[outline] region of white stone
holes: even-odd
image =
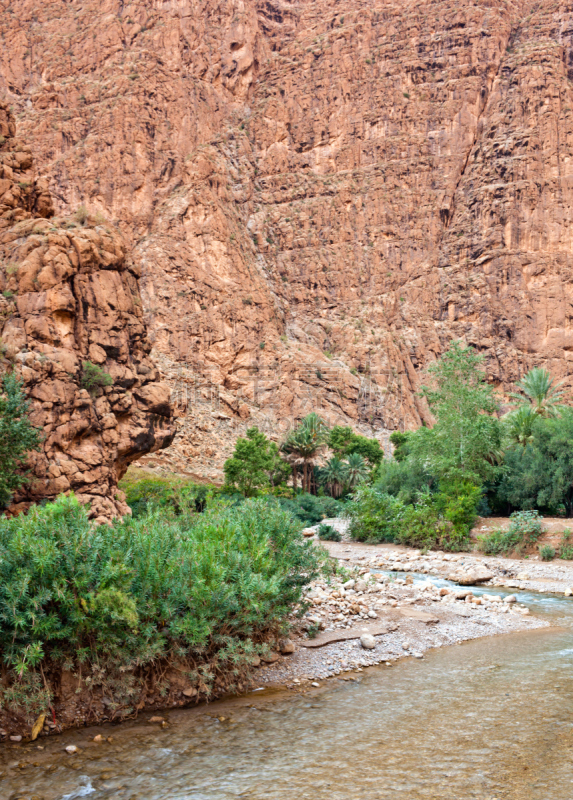
[[[511,604],[517,602],[517,599],[515,595],[509,595],[504,598],[504,603]]]
[[[376,645],[375,637],[368,633],[363,633],[360,638],[360,642],[361,646],[365,649],[374,649]]]

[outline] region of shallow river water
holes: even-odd
[[[5,750],[0,769],[13,765],[1,781],[1,800],[72,800],[76,798],[150,800],[288,800],[520,800],[569,800],[573,795],[573,600],[560,597],[520,593],[519,600],[562,627],[481,639],[428,652],[423,660],[407,659],[393,665],[372,668],[358,675],[358,682],[329,681],[312,695],[279,694],[274,700],[263,693],[199,709],[181,710],[166,714],[170,724],[164,730],[140,721],[73,732],[41,742],[42,752],[35,745]],[[62,749],[72,742],[80,747],[80,755],[69,756]],[[113,741],[95,744],[90,741],[98,731]]]

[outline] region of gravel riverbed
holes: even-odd
[[[258,686],[279,685],[293,687],[341,675],[353,679],[345,675],[375,664],[386,663],[390,666],[398,659],[406,657],[423,658],[426,650],[486,636],[548,627],[549,623],[535,617],[507,591],[513,589],[573,595],[573,564],[569,562],[544,562],[534,559],[515,559],[483,556],[476,553],[421,552],[413,549],[391,545],[367,545],[346,541],[346,523],[342,520],[326,520],[343,534],[343,542],[321,542],[344,569],[328,581],[317,580],[308,588],[305,599],[309,607],[302,619],[296,622],[289,642],[283,643],[283,654],[272,654],[269,663],[261,663],[254,680]],[[307,535],[315,535],[314,529],[308,529]],[[444,585],[444,581],[452,581],[455,585]]]

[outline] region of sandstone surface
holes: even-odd
[[[33,480],[16,495],[13,511],[24,510],[30,502],[53,498],[63,492],[74,491],[82,503],[90,503],[90,516],[100,523],[130,511],[116,485],[131,461],[171,443],[175,432],[171,417],[169,386],[162,382],[151,359],[138,286],[138,268],[129,257],[123,236],[103,219],[90,224],[86,213],[73,218],[55,217],[46,179],[35,175],[30,147],[17,137],[14,119],[7,106],[0,106],[0,369],[15,369],[31,402],[31,421],[45,433],[41,451],[29,454]],[[114,381],[110,386],[85,386],[85,369],[88,362],[97,366]]]
[[[488,380],[505,392],[530,366],[541,363],[568,380],[573,349],[572,305],[573,109],[573,3],[526,0],[322,0],[294,2],[287,0],[81,0],[18,0],[0,9],[0,93],[13,107],[22,133],[46,169],[58,213],[74,213],[80,204],[117,222],[133,252],[133,267],[141,270],[143,308],[156,360],[174,388],[181,429],[172,448],[150,461],[203,478],[215,478],[237,435],[256,422],[277,439],[292,421],[311,409],[383,439],[387,430],[416,425],[430,417],[417,393],[423,370],[455,337],[462,337],[486,356]]]

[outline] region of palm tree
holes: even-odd
[[[314,461],[327,442],[329,430],[323,419],[313,411],[304,418],[296,429],[289,433],[281,448],[293,467],[293,484],[296,490],[296,471],[299,463],[302,462],[303,469],[302,490],[310,493],[312,474],[312,466]]]
[[[353,453],[348,455],[346,463],[346,483],[350,489],[354,488],[360,483],[367,479],[369,472],[367,464],[364,458],[358,453]]]
[[[347,464],[343,461],[335,456],[329,460],[321,471],[321,480],[333,497],[337,498],[341,495],[345,485],[347,476]]]
[[[520,445],[524,448],[534,440],[533,425],[537,416],[532,410],[530,406],[523,405],[514,411],[509,413],[505,418],[507,422],[507,433],[512,444]]]
[[[532,414],[543,417],[555,417],[559,416],[562,405],[558,402],[562,399],[563,391],[558,391],[564,382],[555,385],[549,372],[539,367],[533,367],[516,385],[521,393],[511,393],[510,396],[516,400],[517,408],[529,405]]]

